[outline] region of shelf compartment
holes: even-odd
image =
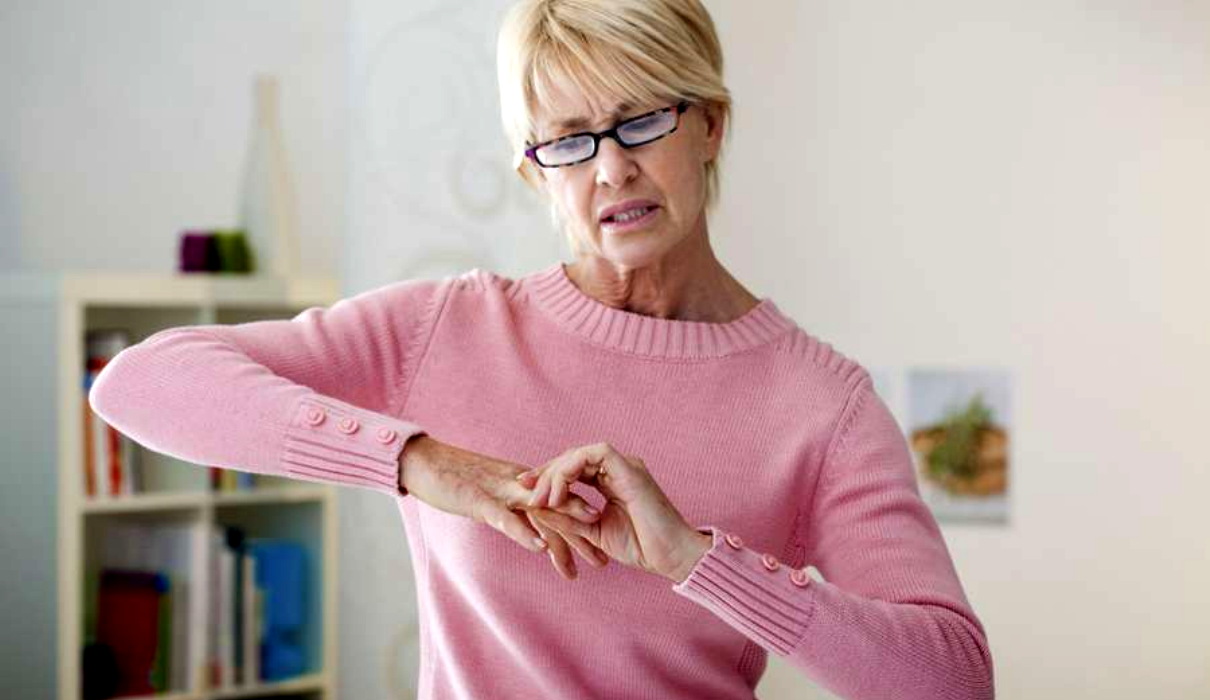
[[[320,674],[323,670],[325,635],[336,632],[325,629],[324,601],[327,595],[325,572],[325,529],[328,525],[327,514],[328,499],[321,494],[302,492],[303,499],[295,501],[278,500],[269,506],[262,502],[244,502],[228,501],[216,506],[213,513],[213,521],[216,525],[240,527],[248,540],[267,539],[288,541],[301,546],[304,553],[304,580],[302,610],[302,625],[292,636],[302,653],[302,674]],[[295,489],[282,489],[283,495]],[[326,487],[314,487],[318,490]]]
[[[243,698],[251,698],[268,697],[291,693],[303,693],[322,690],[324,686],[324,679],[322,674],[315,673],[283,681],[257,684],[250,686],[237,687],[232,689],[213,690],[206,693],[205,697],[214,700],[233,700]]]

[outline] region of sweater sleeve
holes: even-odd
[[[866,377],[859,382],[839,422],[812,507],[805,519],[804,550],[809,561],[827,580],[819,580],[744,545],[740,535],[711,526],[698,529],[713,536],[713,545],[674,590],[706,607],[768,651],[780,655],[821,686],[847,700],[985,700],[994,698],[993,666],[985,631],[967,600],[938,525],[919,494],[910,453],[899,426]]]
[[[100,372],[89,393],[89,404],[102,419],[146,448],[192,463],[315,482],[366,488],[401,497],[408,495],[399,484],[400,457],[408,440],[425,432],[419,425],[396,418],[424,352],[453,278],[438,280],[417,279],[397,282],[341,300],[328,307],[310,307],[291,319],[177,327],[160,331],[117,354]]]

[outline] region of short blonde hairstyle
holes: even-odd
[[[535,108],[548,100],[552,77],[563,76],[586,95],[604,103],[608,97],[640,106],[684,99],[700,103],[712,103],[721,109],[724,130],[730,126],[731,96],[723,81],[723,54],[712,19],[699,0],[519,0],[506,14],[498,37],[497,58],[499,90],[504,130],[514,151],[513,167],[530,186],[537,186],[536,166],[523,155],[527,143],[536,142]],[[709,211],[717,201],[719,185],[718,157],[706,164],[706,207]]]

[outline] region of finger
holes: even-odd
[[[557,505],[566,491],[566,486],[573,482],[582,480],[599,487],[605,483],[604,476],[609,464],[624,465],[626,460],[607,443],[602,442],[574,448],[554,458],[543,467],[542,479],[550,475],[552,492],[547,504]]]
[[[580,521],[589,523],[596,522],[600,515],[599,511],[591,506],[583,497],[574,492],[570,492],[565,501],[559,508]],[[506,504],[508,508],[528,510],[534,508],[543,508],[547,506],[533,503],[533,497],[537,492],[526,491],[519,483],[514,487],[507,488]]]
[[[549,505],[549,496],[551,488],[551,482],[552,476],[549,470],[545,470],[539,475],[538,480],[533,489],[533,493],[529,503],[532,505],[544,507]]]
[[[562,505],[567,493],[569,480],[578,480],[581,470],[577,469],[574,473],[570,471],[566,472],[552,472],[551,477],[551,493],[548,502],[551,507],[558,507]]]
[[[602,568],[608,564],[609,560],[608,556],[583,537],[576,535],[567,540],[575,551],[584,560],[596,568]]]
[[[533,511],[533,518],[562,536],[581,557],[596,568],[600,568],[608,564],[610,560],[607,554],[596,546],[593,542],[599,540],[597,529],[590,525],[577,522],[556,511],[547,510]]]
[[[561,505],[567,493],[570,483],[582,480],[592,483],[597,472],[597,465],[587,461],[573,451],[571,455],[562,455],[547,465],[540,477],[540,484],[545,484],[549,492],[546,502],[547,506],[555,507]]]
[[[555,509],[539,509],[535,514],[540,518],[547,515],[569,515],[575,521],[573,525],[564,519],[556,520],[556,528],[572,546],[584,559],[598,568],[606,564],[609,560],[607,553],[600,549],[595,543],[600,541],[598,521],[602,514],[598,511],[588,511],[592,507],[578,495],[573,494],[572,499],[566,504]],[[550,520],[544,520],[547,525],[551,524]]]
[[[592,506],[582,497],[572,491],[567,500],[564,504],[553,508],[559,512],[565,513],[578,520],[584,523],[594,523],[598,521],[600,516],[600,512]]]
[[[602,491],[603,479],[605,475],[605,462],[603,457],[598,459],[588,454],[584,459],[573,461],[555,468],[552,477],[553,484],[552,488],[558,491],[551,495],[550,502],[557,505],[562,502],[564,497],[570,490],[571,484],[578,482],[585,482]]]
[[[496,501],[491,499],[485,499],[481,508],[480,520],[504,534],[529,550],[535,552],[539,552],[547,548],[547,544],[541,537],[539,531],[535,530],[527,519]]]
[[[542,533],[548,544],[548,553],[553,564],[558,572],[569,580],[575,580],[578,575],[573,557],[569,546],[562,534],[553,528],[547,526],[541,522],[541,518],[530,511],[526,511],[529,520],[538,531]]]
[[[521,482],[514,480],[510,481],[504,480],[502,490],[502,500],[509,509],[527,509],[533,507],[545,507],[540,505],[536,506],[534,502],[538,494],[536,489],[532,489],[525,486]]]

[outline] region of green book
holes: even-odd
[[[172,616],[174,592],[178,589],[179,583],[175,576],[169,576],[169,588],[160,596],[159,605],[159,616],[157,630],[157,637],[156,654],[151,671],[150,684],[159,692],[164,692],[168,690],[169,680],[168,673],[171,656]]]

